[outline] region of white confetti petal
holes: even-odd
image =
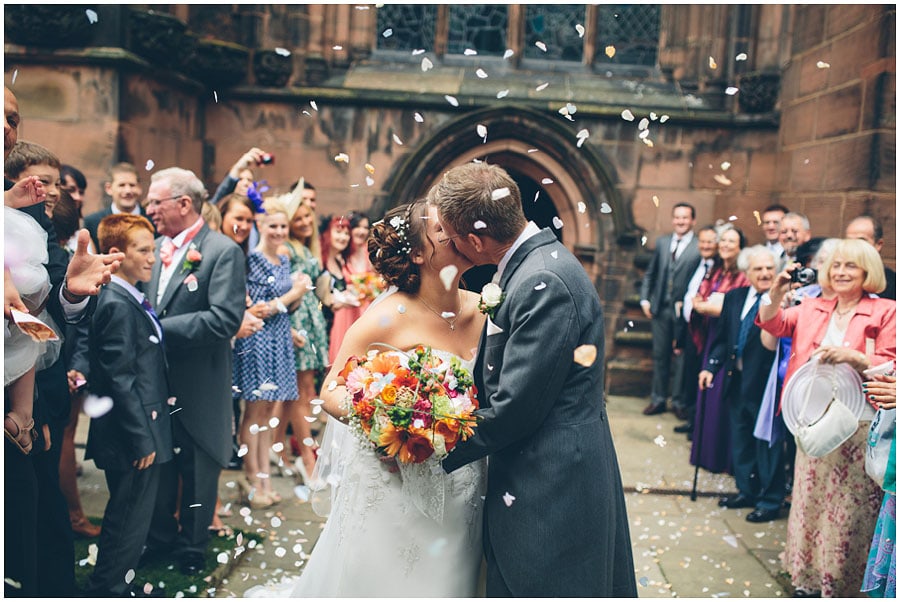
[[[280,47],[276,47],[275,50],[276,54],[281,55],[279,56],[287,57],[291,55],[290,51],[284,48]]]
[[[634,121],[635,118],[633,114],[629,109],[624,109],[626,110],[622,111],[621,116],[624,120],[629,121]]]
[[[726,95],[732,96],[737,94],[739,90],[737,87],[727,87],[725,91]]]
[[[508,492],[506,492],[503,497],[503,501],[509,508],[515,500],[517,498]]]
[[[466,56],[474,56],[478,54],[476,50],[468,48],[466,49],[465,49],[463,54]]]
[[[513,56],[514,55],[514,51],[512,49],[508,49],[504,52],[503,59],[507,59]]]
[[[324,404],[324,400],[317,398],[316,399],[312,399],[310,400],[310,404],[315,405],[320,405]]]
[[[387,28],[382,34],[382,35],[384,38],[388,38],[392,36],[393,35],[393,31],[391,28]]]
[[[553,251],[552,253],[551,251],[551,255],[554,259],[558,259],[558,251]]]
[[[501,99],[507,96],[509,92],[509,89],[504,89],[506,90],[502,90],[497,93],[497,99]]]
[[[214,102],[217,103],[218,101],[217,93],[218,92],[214,91]]]
[[[728,219],[728,221],[734,221],[738,220],[738,217],[735,215],[731,215]]]
[[[259,386],[260,391],[274,391],[278,389],[278,386],[273,383],[264,383]]]
[[[730,162],[726,161],[725,161],[721,163],[720,166],[723,171],[725,171],[729,169],[731,165]]]
[[[547,185],[552,184],[555,182],[550,178],[543,178],[541,181],[542,186],[543,185]]]
[[[341,45],[336,45],[332,46],[332,49],[336,51],[339,51],[343,50],[343,46]]]
[[[220,564],[227,564],[229,559],[229,555],[225,552],[220,552],[216,557],[217,562]]]
[[[669,116],[668,115],[664,115],[660,117],[660,123],[664,123],[669,120]]]
[[[482,124],[478,124],[476,128],[476,131],[479,137],[484,138],[486,138],[488,132],[487,127]]]
[[[488,75],[483,69],[479,68],[480,69],[477,69],[475,73],[478,78],[483,79],[490,77]]]
[[[423,57],[422,61],[421,62],[421,71],[426,72],[434,67],[433,62],[427,57]]]
[[[584,26],[580,24],[576,24],[575,27],[576,30],[579,35],[580,38],[583,38],[585,34],[585,30]]]
[[[738,546],[737,538],[733,535],[727,535],[723,537],[723,540],[731,546],[735,548],[739,547]]]
[[[510,191],[508,187],[504,187],[497,189],[493,190],[491,194],[492,200],[498,200],[506,197],[510,195]]]
[[[144,584],[143,591],[145,595],[149,596],[153,590],[153,586],[150,582]]]
[[[425,49],[416,49],[412,51],[412,56],[417,56],[422,54],[425,53]]]
[[[816,64],[817,68],[821,69],[825,69],[830,68],[830,64],[826,62],[822,61],[818,61]]]
[[[371,187],[372,186],[374,185],[375,181],[371,176],[367,176],[365,179],[367,186]]]
[[[319,110],[317,104],[315,100],[310,100],[309,103],[312,108],[316,111],[318,111]]]
[[[608,214],[612,212],[612,208],[611,207],[608,203],[605,202],[601,204],[600,212],[604,214]]]
[[[646,118],[642,118],[638,125],[638,129],[642,131],[647,130],[649,126],[650,122],[648,118],[644,117]]]
[[[405,314],[406,310],[405,306],[402,304],[398,304],[397,308],[397,312],[401,314]]]
[[[533,288],[536,291],[544,290],[547,286],[548,285],[544,282],[541,282]]]
[[[458,272],[458,268],[454,265],[451,264],[446,266],[440,270],[439,275],[442,283],[447,291],[450,291]]]
[[[145,169],[147,171],[151,171],[153,168],[155,164],[153,160],[151,159],[146,160]]]
[[[245,445],[241,445],[237,452],[238,457],[242,457],[248,453],[249,451],[248,447]]]
[[[658,196],[657,195],[653,195],[652,197],[652,201],[657,208],[659,207],[660,200]]]
[[[328,385],[327,390],[330,392],[334,390],[337,386],[337,382],[334,380],[332,380]]]
[[[605,53],[608,58],[613,58],[616,52],[616,48],[612,45],[610,45],[605,47]]]
[[[665,447],[667,443],[663,435],[659,435],[654,439],[653,443],[660,447]]]
[[[563,222],[558,216],[554,216],[552,221],[553,225],[556,229],[560,229],[563,228]]]
[[[537,202],[538,199],[540,194],[540,191],[537,191],[535,194],[533,202]]]
[[[311,437],[307,437],[302,440],[303,445],[307,446],[308,447],[312,447],[316,444],[315,443],[314,439]]]
[[[349,156],[345,153],[340,153],[334,157],[334,161],[336,162],[340,162],[349,163]]]
[[[11,80],[11,84],[14,85],[16,81],[18,73],[18,69],[15,69],[12,76]]]
[[[416,122],[422,123],[424,122],[424,118],[423,117],[420,113],[416,112],[415,114],[414,112],[414,118]]]
[[[745,53],[739,53],[735,58],[736,61],[745,61],[748,59],[748,55]]]
[[[473,228],[477,230],[487,228],[487,224],[483,221],[482,220],[478,220],[473,224]]]
[[[98,15],[95,11],[90,9],[86,9],[85,12],[87,18],[91,24],[97,23],[98,21]]]
[[[714,58],[710,56],[708,60],[708,62],[709,68],[714,70],[717,69],[717,64]]]
[[[167,404],[171,406],[174,406],[177,400],[177,398],[175,397],[169,397],[167,400]],[[237,392],[240,393],[240,391]]]
[[[586,205],[585,203],[580,201],[577,205],[578,211],[580,213],[585,213],[586,209]]]
[[[658,118],[657,114],[654,112],[650,112],[650,117],[651,121],[656,121]]]
[[[642,141],[643,140],[648,138],[650,134],[650,130],[644,130],[639,133],[639,137]]]
[[[134,569],[129,569],[126,573],[124,579],[125,577],[125,582],[126,584],[130,584],[134,579],[135,575],[135,573]]]
[[[544,90],[545,89],[549,86],[549,82],[545,82],[536,87],[536,89],[535,90],[539,92]]]
[[[535,41],[535,46],[544,52],[547,52],[547,49],[546,44],[541,41],[537,41],[536,43]]]
[[[403,141],[401,140],[397,134],[393,134],[392,137],[394,142],[399,145],[403,145]]]
[[[83,402],[83,410],[85,414],[92,418],[98,418],[109,412],[113,406],[113,400],[109,397],[100,397],[93,395],[89,395]]]
[[[275,552],[276,557],[281,558],[285,556],[287,552],[285,548],[279,546],[275,549],[274,554]]]
[[[455,107],[456,107],[460,106],[458,101],[454,96],[450,95],[446,95],[444,96],[448,103]]]
[[[576,135],[577,138],[581,139],[589,137],[590,133],[587,129],[581,129]]]

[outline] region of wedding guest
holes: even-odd
[[[673,363],[675,372],[681,370],[681,357],[673,355],[676,321],[676,303],[682,299],[690,277],[699,262],[697,242],[692,230],[696,219],[696,212],[692,205],[682,202],[675,205],[672,210],[672,233],[657,238],[653,255],[645,273],[641,288],[641,307],[647,318],[651,319],[653,346],[653,373],[651,401],[643,410],[644,415],[655,415],[666,411],[666,403],[670,390],[670,379]],[[682,391],[674,390],[672,395],[674,408],[681,419],[687,419],[680,396]]]
[[[702,366],[707,364],[713,341],[718,333],[718,318],[721,314],[724,295],[733,289],[750,285],[747,277],[737,266],[738,255],[745,245],[745,239],[742,232],[729,223],[719,228],[718,247],[718,256],[710,273],[705,277],[693,302],[690,330],[693,342],[702,355]],[[724,399],[722,385],[725,375],[721,370],[706,389],[699,391],[695,410],[693,443],[690,458],[691,464],[715,473],[730,472],[732,467],[728,407]]]
[[[780,261],[782,257],[784,250],[780,242],[781,228],[781,222],[783,218],[789,211],[789,209],[779,204],[774,204],[767,207],[762,211],[761,218],[761,226],[763,230],[765,241],[765,246],[775,254],[776,258]]]
[[[255,146],[241,156],[231,167],[210,200],[211,204],[217,204],[225,197],[230,194],[246,195],[249,187],[254,181],[254,173],[251,168],[264,165],[263,158],[269,154]]]
[[[291,331],[293,339],[298,398],[281,404],[282,414],[274,435],[276,443],[283,443],[286,437],[286,428],[289,423],[292,431],[291,447],[296,457],[296,463],[285,462],[283,450],[279,457],[282,473],[291,476],[284,469],[284,465],[294,465],[303,479],[307,482],[317,459],[311,446],[305,443],[312,437],[311,423],[306,419],[312,415],[310,400],[317,397],[316,375],[328,365],[328,335],[327,324],[314,290],[309,290],[301,298],[297,309],[291,313]],[[292,276],[302,274],[309,278],[310,284],[316,282],[322,272],[319,238],[316,234],[316,216],[309,202],[305,182],[301,179],[300,188],[295,188],[286,202],[287,213],[292,216],[286,246],[289,254]]]
[[[157,241],[157,261],[146,289],[148,298],[159,316],[165,333],[169,385],[176,400],[173,415],[173,442],[180,450],[174,461],[161,467],[161,483],[145,552],[146,559],[174,553],[182,574],[195,574],[205,569],[204,557],[217,496],[219,473],[231,458],[231,383],[232,361],[231,339],[238,330],[243,316],[246,278],[244,257],[239,247],[222,234],[209,230],[200,214],[206,192],[201,181],[189,170],[173,167],[153,173],[147,197],[147,212],[160,235]],[[183,482],[180,506],[178,500],[178,476]]]
[[[85,454],[104,472],[109,491],[96,563],[86,587],[89,597],[128,596],[132,586],[126,574],[137,566],[147,535],[160,481],[160,467],[172,461],[174,455],[164,348],[165,333],[157,316],[137,285],[149,281],[154,263],[154,229],[146,218],[129,214],[117,214],[105,217],[98,226],[98,238],[102,252],[123,252],[125,257],[117,274],[102,292],[90,326],[89,336],[91,388],[94,394],[111,398],[113,408],[101,416],[92,417]]]
[[[83,219],[82,211],[85,191],[87,186],[87,182],[86,178],[82,172],[76,168],[70,165],[63,164],[60,168],[60,182],[59,187],[61,191],[68,193],[74,204],[77,214],[77,225],[76,229],[81,226]],[[76,238],[74,232],[66,240],[65,247],[73,254],[76,246]],[[97,252],[91,241],[90,252]]]
[[[864,240],[873,246],[880,255],[884,244],[883,231],[883,227],[880,221],[872,215],[864,214],[853,219],[847,226],[845,230],[845,238]],[[895,271],[884,265],[886,280],[886,288],[879,296],[888,299],[896,299],[896,275]]]
[[[222,221],[222,216],[220,210],[214,205],[206,201],[205,200],[201,208],[201,215],[211,230],[216,231],[221,231]]]
[[[792,499],[783,564],[800,596],[851,597],[858,592],[881,498],[881,490],[863,470],[867,428],[863,426],[835,451],[819,458],[813,458],[797,449]],[[869,297],[867,293],[879,293],[884,289],[885,281],[880,257],[870,244],[856,240],[842,240],[818,274],[820,284],[835,291],[836,299],[808,298],[798,305],[785,309],[781,307],[783,298],[791,286],[791,272],[800,265],[792,264],[778,275],[770,291],[771,304],[761,305],[755,323],[777,337],[793,336],[793,344],[785,378],[788,383],[795,371],[815,354],[821,362],[832,364],[845,363],[858,372],[896,358],[896,306],[894,301]]]
[[[751,286],[735,288],[725,294],[716,336],[712,343],[704,369],[699,373],[698,386],[701,390],[707,389],[715,374],[721,371],[726,374],[722,383],[724,403],[729,407],[731,450],[737,494],[723,499],[718,505],[728,508],[756,508],[745,517],[748,522],[768,522],[778,518],[784,499],[785,487],[781,448],[755,438],[754,431],[769,372],[774,358],[774,352],[763,346],[759,327],[753,323],[763,295],[771,287],[776,271],[776,257],[766,246],[758,245],[743,250],[738,257],[738,267],[748,278]]]
[[[863,584],[860,591],[872,597],[896,598],[896,436],[892,441],[882,488],[885,492],[870,549]],[[864,390],[869,400],[875,407],[887,410],[896,408],[896,376],[878,375],[863,384]]]
[[[784,251],[782,257],[786,264],[788,265],[796,261],[796,251],[799,246],[811,238],[810,222],[805,215],[795,212],[789,212],[782,217],[781,224],[781,232],[779,238],[779,242]]]
[[[276,405],[287,399],[297,399],[297,387],[289,311],[309,289],[309,280],[292,279],[290,271],[290,261],[284,245],[288,236],[288,219],[287,210],[278,198],[270,198],[264,202],[264,213],[259,217],[260,245],[247,256],[248,273],[247,292],[253,303],[264,302],[268,307],[269,313],[262,329],[245,338],[236,339],[234,349],[234,383],[247,403],[239,431],[239,440],[248,450],[243,458],[244,478],[238,482],[252,508],[264,508],[282,500],[280,496],[273,490],[268,472],[269,454],[273,444],[271,427]]]
[[[90,233],[95,248],[99,248],[99,243],[97,237],[97,229],[100,221],[108,215],[122,213],[146,216],[145,211],[140,202],[142,190],[137,169],[129,163],[121,162],[109,168],[108,181],[104,183],[104,191],[111,199],[111,205],[84,217],[84,226]]]
[[[325,310],[326,317],[329,321],[329,364],[333,361],[346,332],[361,314],[357,297],[349,288],[349,270],[346,262],[353,253],[350,223],[344,216],[332,216],[321,234],[321,245],[323,265],[328,276],[327,281],[323,280],[323,289],[320,293]]]

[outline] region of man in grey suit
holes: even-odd
[[[430,191],[428,199],[438,207],[442,227],[457,251],[477,265],[498,264],[497,283],[504,293],[493,307],[483,295],[484,311],[490,316],[482,333],[474,376],[482,409],[474,437],[457,445],[442,465],[447,472],[489,455],[483,538],[487,567],[488,596],[637,597],[632,552],[620,474],[603,397],[604,324],[598,294],[581,265],[549,229],[540,230],[523,216],[519,189],[508,173],[496,166],[470,163],[450,169]]]
[[[651,319],[653,374],[650,404],[642,411],[646,415],[653,415],[665,412],[669,389],[669,382],[672,371],[679,376],[681,372],[680,356],[673,354],[677,310],[676,303],[680,304],[690,279],[700,260],[697,242],[692,230],[696,217],[695,208],[687,203],[678,203],[673,207],[672,216],[673,233],[659,237],[656,241],[654,253],[645,273],[641,289],[641,306],[645,315]],[[676,377],[676,382],[672,388],[676,415],[683,420],[688,417],[683,407],[685,401],[680,398],[681,379]]]
[[[170,386],[176,400],[172,420],[175,447],[180,450],[164,472],[145,554],[150,557],[175,551],[184,574],[199,573],[204,567],[203,555],[209,538],[208,528],[212,521],[220,472],[231,457],[231,406],[232,360],[231,339],[239,329],[245,308],[246,285],[245,262],[241,249],[227,237],[209,229],[200,215],[201,205],[207,194],[202,183],[193,172],[178,168],[169,168],[153,174],[147,197],[147,211],[160,236],[156,241],[156,262],[146,292],[163,325]],[[183,483],[179,519],[175,520],[178,475]]]

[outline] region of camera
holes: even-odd
[[[805,268],[798,268],[791,272],[791,283],[798,283],[804,286],[817,282],[817,270],[807,267]]]
[[[274,163],[275,159],[274,155],[268,153],[264,153],[258,161],[258,165],[270,165]]]

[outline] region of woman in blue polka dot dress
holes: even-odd
[[[272,446],[272,419],[275,414],[275,403],[297,398],[297,387],[289,310],[307,290],[308,282],[304,279],[292,279],[288,251],[283,247],[288,235],[288,217],[284,205],[270,198],[263,204],[264,213],[259,216],[260,244],[248,256],[248,293],[253,304],[262,301],[268,305],[268,316],[262,329],[248,337],[235,340],[234,359],[234,383],[247,403],[239,431],[240,444],[248,449],[242,461],[246,480],[240,482],[244,493],[253,508],[265,507],[281,500],[279,495],[273,491],[268,476],[269,452]]]

